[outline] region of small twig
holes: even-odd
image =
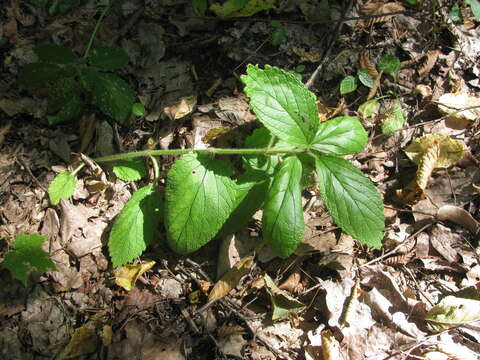
[[[18,157],[14,160],[18,162],[22,167],[23,165],[24,170],[29,174],[32,179],[43,191],[48,192],[47,188],[36,178],[29,167],[25,161],[21,156],[16,156]]]
[[[409,241],[420,233],[434,224],[434,222],[430,222],[417,231],[413,234],[409,236],[403,241],[394,248],[381,256],[374,259],[366,263],[361,265],[351,269],[353,270],[351,271],[356,271],[361,268],[367,266],[371,265],[384,259],[395,253]]]
[[[338,21],[334,31],[331,36],[327,49],[324,52],[317,67],[310,77],[306,83],[306,88],[311,88],[311,87],[322,69],[340,33],[345,22],[345,16],[348,12],[352,6],[353,2],[352,0],[348,0],[345,6],[343,11],[342,18]]]

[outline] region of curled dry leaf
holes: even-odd
[[[244,275],[248,274],[253,264],[254,258],[252,254],[241,259],[219,280],[214,286],[209,296],[209,301],[214,301],[219,299],[225,296],[237,285],[240,280]]]
[[[338,341],[330,330],[326,330],[321,332],[322,346],[322,356],[324,360],[330,360],[341,359],[340,350],[340,345]]]
[[[418,73],[420,77],[421,78],[422,78],[428,75],[432,69],[436,62],[438,58],[439,52],[438,50],[429,50],[425,55],[425,56],[418,69]]]
[[[301,277],[300,272],[296,271],[289,275],[289,276],[283,283],[279,285],[279,289],[288,291],[288,292],[292,293],[297,292],[298,288],[302,285],[300,283]]]
[[[155,263],[156,262],[152,261],[151,262],[134,265],[125,265],[115,270],[115,282],[118,286],[122,287],[126,290],[129,291],[133,289],[138,278],[143,274],[152,268]]]
[[[374,86],[370,89],[368,94],[367,99],[368,100],[372,99],[376,95],[377,91],[380,86],[381,82],[381,77],[383,73],[383,70],[375,77],[374,82]]]
[[[177,120],[182,118],[192,113],[197,103],[197,96],[187,96],[185,97],[181,97],[180,101],[176,104],[169,107],[164,107],[164,113],[172,120]]]
[[[415,140],[405,150],[406,155],[419,166],[417,172],[416,181],[420,189],[424,190],[426,186],[433,169],[438,168],[445,168],[454,164],[462,158],[464,154],[463,145],[458,141],[454,140],[447,136],[439,134],[430,134]]]
[[[392,18],[395,15],[387,15],[393,13],[404,11],[405,7],[399,2],[390,2],[386,3],[375,1],[370,1],[361,7],[361,11],[366,15],[381,15],[386,14],[383,16],[375,17],[367,20],[367,25],[369,26],[373,24],[381,22],[385,22]]]
[[[436,216],[438,220],[442,221],[447,220],[455,223],[467,229],[475,235],[479,233],[480,229],[480,223],[474,219],[470,213],[463,209],[459,207],[450,205],[443,205],[438,211]]]
[[[346,103],[345,99],[342,97],[338,104],[334,108],[326,105],[319,100],[317,100],[317,106],[319,114],[319,118],[320,122],[323,122],[328,120],[334,117],[340,113],[344,107],[345,107]]]
[[[367,70],[369,71],[369,75],[373,78],[377,78],[379,74],[374,63],[372,63],[367,54],[363,53],[360,55],[359,62],[359,66],[361,70]]]

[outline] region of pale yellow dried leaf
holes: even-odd
[[[424,99],[432,96],[433,93],[432,89],[427,85],[419,84],[414,88],[413,93],[416,94],[420,95],[422,99]]]
[[[96,333],[95,329],[92,324],[88,324],[78,328],[74,330],[72,337],[68,345],[64,349],[56,358],[60,360],[77,358],[94,352],[99,344],[99,338]]]
[[[464,155],[463,145],[458,141],[454,140],[448,136],[437,134],[430,134],[417,139],[410,144],[405,150],[406,155],[419,166],[417,171],[416,180],[420,189],[425,190],[427,185],[428,180],[434,168],[446,168],[458,162]]]
[[[431,134],[419,138],[413,141],[405,150],[406,155],[414,162],[419,165],[425,152],[434,145],[438,145],[440,150],[434,166],[436,168],[446,168],[458,162],[464,155],[464,151],[463,144],[459,141],[455,140],[448,136],[440,134]]]
[[[465,119],[471,121],[477,120],[480,116],[480,98],[475,97],[469,95],[465,93],[457,94],[452,93],[448,93],[443,95],[439,98],[437,102],[439,111],[446,115],[450,115],[449,119],[450,118],[459,119]],[[479,108],[476,108],[458,112],[458,110],[465,109],[476,106]]]
[[[420,189],[425,190],[427,186],[428,181],[438,159],[440,154],[440,148],[439,144],[434,142],[431,146],[427,148],[421,157],[418,168],[416,176],[416,180],[418,185]]]
[[[321,332],[322,346],[322,354],[323,360],[333,360],[342,359],[340,352],[340,345],[330,330],[325,330]]]
[[[254,258],[252,254],[241,259],[226,273],[222,277],[214,286],[209,296],[209,301],[214,301],[221,298],[225,296],[235,287],[236,287],[241,278],[245,275],[248,274],[253,264]]]
[[[155,262],[153,261],[150,262],[133,265],[128,264],[121,267],[115,270],[114,274],[115,278],[114,283],[123,288],[128,291],[134,288],[135,284],[139,277],[149,270],[154,266]]]

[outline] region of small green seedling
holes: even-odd
[[[61,123],[78,119],[84,111],[87,99],[93,101],[103,113],[122,124],[129,124],[132,115],[132,107],[134,103],[134,95],[126,82],[112,72],[128,65],[129,57],[123,49],[115,45],[92,47],[93,42],[96,32],[111,6],[108,6],[101,14],[84,55],[81,59],[70,49],[59,45],[47,44],[37,46],[33,49],[40,61],[35,63],[28,64],[19,72],[18,83],[21,90],[31,90],[48,87],[48,121],[50,125],[56,125]],[[138,108],[133,110],[139,112]]]
[[[165,226],[167,244],[177,253],[186,254],[197,250],[216,237],[233,233],[245,226],[256,211],[263,208],[263,238],[278,256],[285,258],[293,253],[304,236],[304,222],[301,193],[315,174],[322,199],[337,225],[360,242],[379,249],[383,237],[384,223],[383,202],[373,183],[343,156],[361,151],[367,145],[367,135],[361,123],[354,117],[342,116],[320,123],[315,95],[293,74],[268,65],[264,69],[250,65],[242,78],[251,107],[264,127],[256,130],[245,140],[245,149],[222,149],[218,148],[200,149],[152,150],[113,155],[95,159],[98,163],[114,162],[114,171],[120,178],[137,179],[146,174],[139,157],[149,157],[152,161],[156,156],[178,154],[183,155],[173,164],[166,177],[166,186],[146,185],[137,190],[117,217],[110,234],[108,246],[113,266],[120,266],[138,257],[157,236],[156,230],[161,223]],[[214,156],[218,154],[227,155],[242,155],[243,171],[238,173],[226,162]],[[49,188],[50,199],[63,198],[73,188],[68,181],[63,181],[68,189]]]
[[[350,93],[355,91],[360,83],[369,88],[373,88],[375,85],[375,80],[369,75],[369,70],[365,69],[360,69],[355,76],[350,75],[345,77],[340,84],[340,92],[342,95]],[[378,70],[384,71],[389,74],[395,79],[397,74],[400,69],[400,60],[396,56],[389,54],[385,54],[379,61],[377,65]]]
[[[30,274],[35,271],[40,274],[50,270],[54,271],[56,268],[49,256],[49,254],[42,249],[42,246],[47,237],[46,235],[32,234],[20,234],[15,239],[11,250],[5,256],[2,266],[10,271],[13,277],[21,281],[26,287]]]

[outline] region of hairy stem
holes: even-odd
[[[179,155],[191,153],[204,154],[226,154],[235,155],[233,154],[242,155],[266,155],[264,156],[283,154],[289,154],[293,155],[296,154],[307,153],[308,149],[290,149],[260,148],[241,149],[223,148],[209,148],[207,149],[183,149],[161,150],[149,150],[125,153],[106,156],[94,159],[98,163],[122,160],[135,158],[149,156],[174,155]]]

